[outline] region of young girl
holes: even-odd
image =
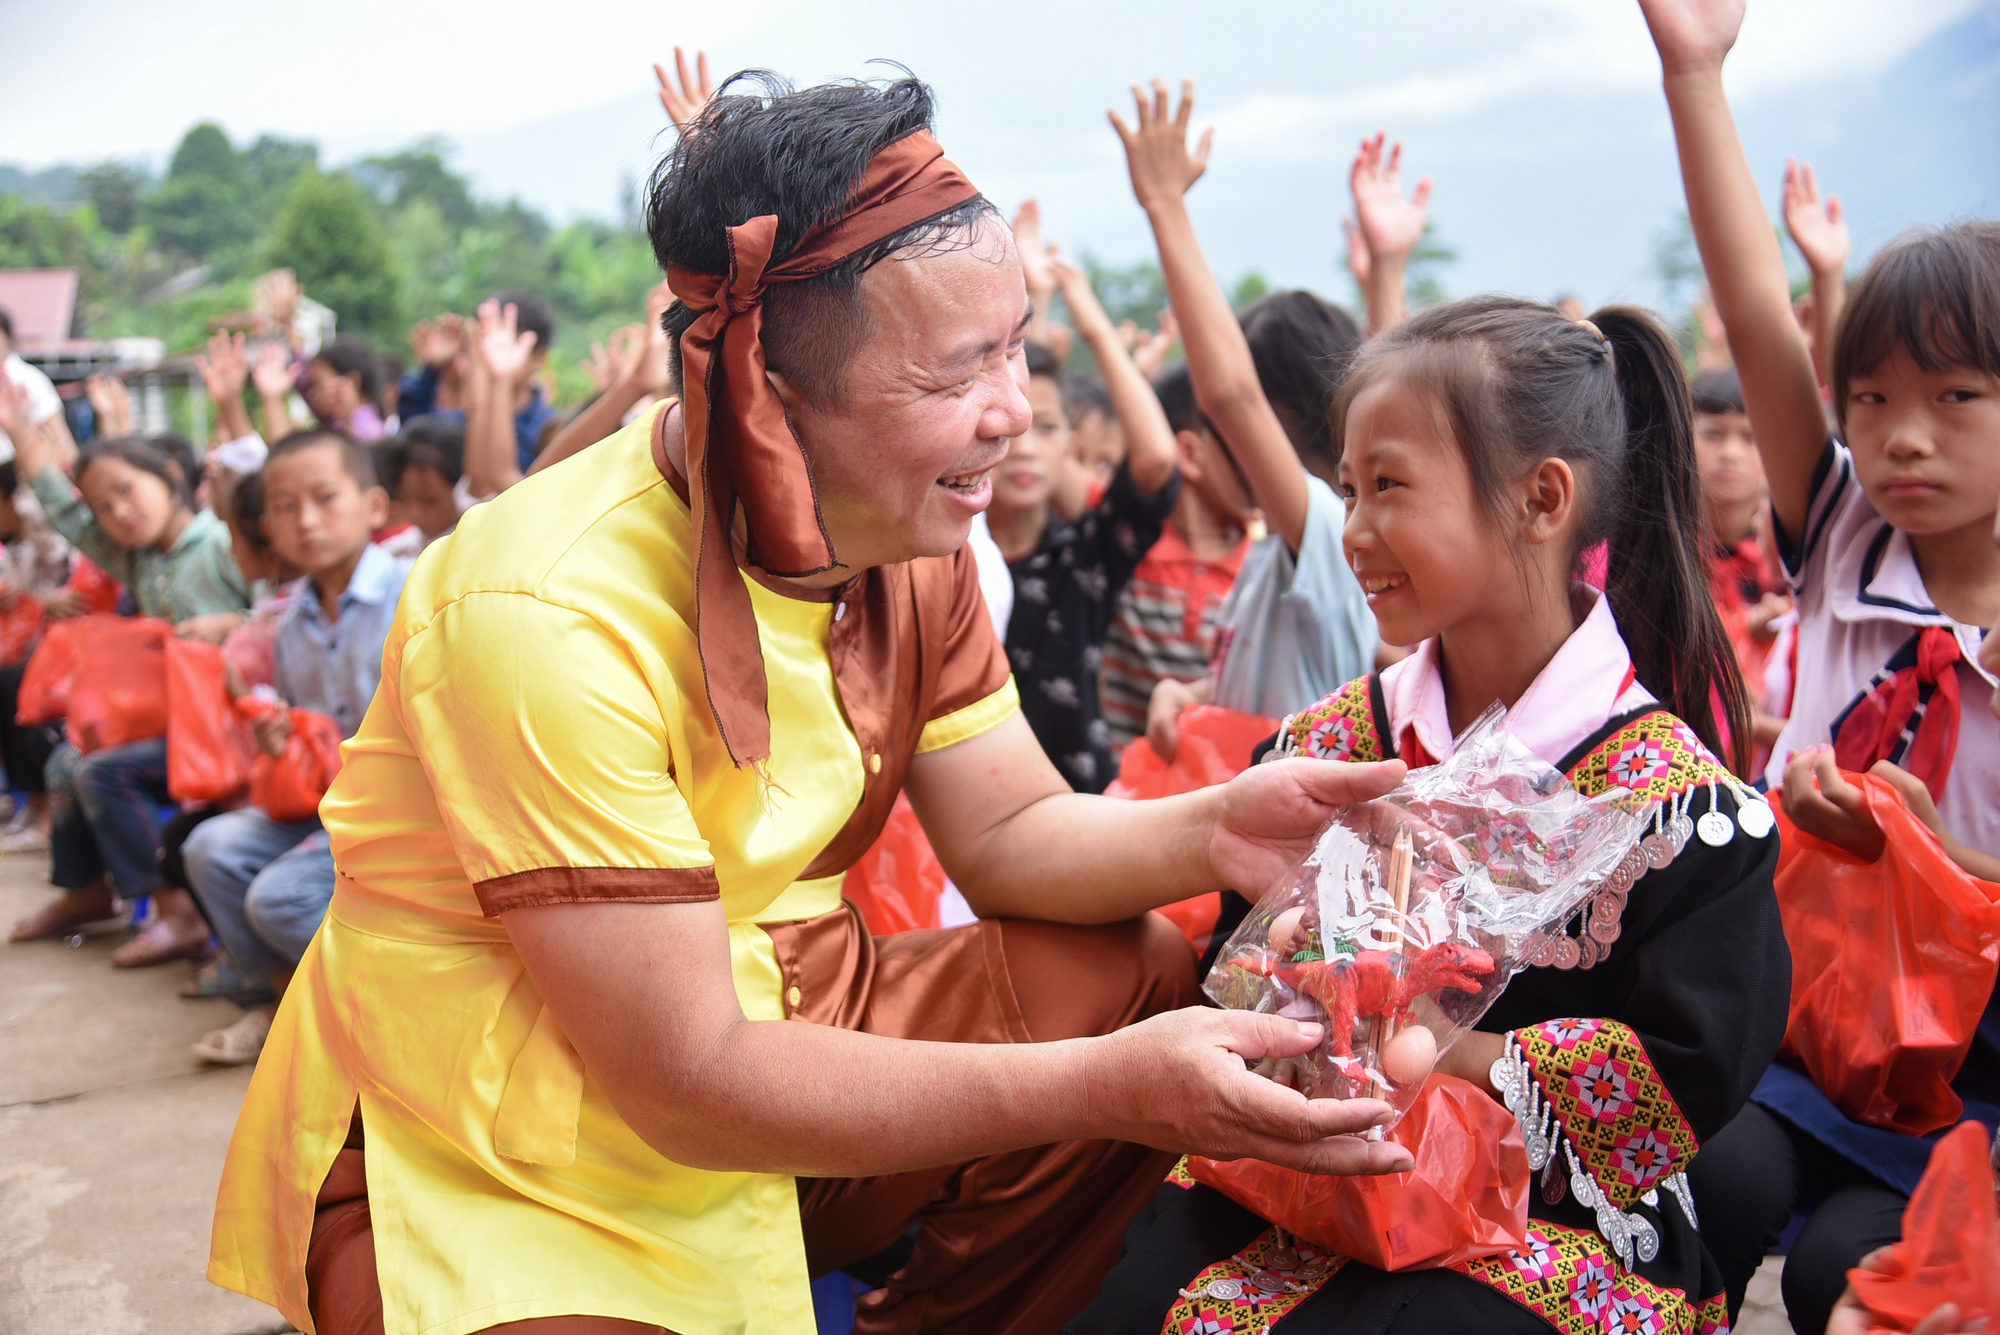
[[[1743,4],[1643,0],[1660,55],[1695,237],[1741,376],[1743,396],[1769,481],[1779,548],[1798,600],[1798,667],[1789,719],[1765,772],[1800,828],[1871,857],[1882,837],[1837,769],[1875,772],[1934,804],[1939,831],[1968,868],[2000,851],[2000,721],[1980,706],[1995,682],[1979,665],[1984,629],[2000,617],[2000,552],[1992,542],[2000,468],[2000,225],[1986,220],[1908,235],[1881,250],[1847,296],[1832,346],[1831,379],[1839,439],[1831,439],[1810,353],[1790,308],[1786,268],[1724,97],[1720,68],[1742,22]],[[1716,1145],[1696,1185],[1714,1249],[1736,1291],[1797,1208],[1811,1203],[1812,1216],[1789,1250],[1782,1287],[1795,1329],[1819,1332],[1853,1264],[1900,1233],[1900,1214],[1927,1161],[1932,1141],[1850,1121],[1798,1069],[1774,1065],[1742,1117]],[[1953,1084],[1971,1117],[2000,1124],[2000,1011],[1990,1005]]]
[[[241,623],[250,603],[249,587],[231,555],[229,530],[211,512],[194,510],[188,473],[148,440],[126,438],[93,442],[78,458],[74,486],[51,460],[49,441],[33,434],[20,451],[20,464],[53,527],[130,591],[142,614],[166,619],[183,634],[218,642]],[[187,892],[167,887],[159,868],[160,833],[156,807],[167,801],[165,739],[157,738],[82,755],[65,742],[48,763],[54,884],[64,893],[13,928],[15,942],[62,935],[117,912],[120,901],[155,895],[159,919],[111,956],[123,968],[206,954],[209,931]]]
[[[1208,143],[1190,152],[1186,135],[1193,102],[1191,83],[1174,112],[1164,83],[1156,82],[1151,95],[1137,98],[1135,129],[1117,119],[1135,195],[1151,221],[1203,423],[1240,471],[1271,532],[1245,555],[1229,597],[1218,616],[1209,678],[1194,685],[1162,680],[1148,711],[1147,735],[1162,757],[1173,757],[1178,743],[1177,715],[1189,705],[1205,701],[1243,712],[1279,717],[1299,709],[1374,664],[1379,638],[1360,589],[1341,559],[1328,411],[1345,365],[1360,341],[1360,331],[1347,314],[1306,292],[1273,293],[1236,316],[1206,263],[1186,205],[1185,193],[1206,171]]]
[[[1734,1117],[1780,1042],[1789,962],[1771,883],[1778,850],[1768,809],[1716,757],[1718,699],[1743,738],[1744,691],[1707,590],[1703,528],[1685,382],[1675,344],[1648,315],[1618,307],[1575,322],[1544,306],[1486,297],[1423,310],[1364,349],[1341,392],[1334,420],[1347,515],[1342,544],[1387,640],[1419,646],[1410,658],[1346,686],[1285,723],[1284,749],[1333,760],[1429,763],[1451,756],[1455,737],[1496,700],[1508,705],[1507,728],[1589,795],[1619,786],[1645,796],[1659,831],[1647,869],[1557,940],[1549,964],[1524,970],[1439,1068],[1492,1092],[1492,1073],[1533,1082],[1554,1114],[1559,1169],[1537,1175],[1524,1248],[1446,1269],[1390,1273],[1315,1251],[1210,1188],[1171,1179],[1075,1333],[1248,1330],[1455,1332],[1720,1329],[1724,1321],[1721,1279],[1697,1232],[1683,1173],[1701,1145]],[[1602,593],[1576,579],[1580,552],[1608,541],[1608,587]]]

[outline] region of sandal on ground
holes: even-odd
[[[217,957],[200,966],[195,975],[178,989],[178,996],[190,999],[228,998],[246,1006],[258,1005],[274,999],[275,994],[267,983],[255,983],[241,975],[223,958]]]
[[[196,1058],[215,1065],[236,1066],[255,1064],[265,1043],[274,1018],[272,1010],[266,1007],[258,1007],[248,1011],[238,1020],[226,1028],[209,1032],[191,1046]]]
[[[147,926],[137,937],[118,948],[110,956],[111,964],[121,968],[147,967],[181,959],[205,959],[214,953],[205,930],[198,937],[183,937],[170,925],[164,922],[156,922]]]
[[[114,919],[120,916],[123,907],[115,899],[83,909],[65,908],[65,896],[59,896],[29,916],[15,922],[10,939],[17,943],[59,937],[79,931],[89,925]]]

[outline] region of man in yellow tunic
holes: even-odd
[[[1244,1155],[1335,1173],[1404,1167],[1404,1151],[1349,1136],[1387,1113],[1373,1102],[1313,1102],[1247,1073],[1243,1059],[1305,1051],[1317,1033],[1284,1019],[1196,1009],[1189,950],[1148,908],[1225,885],[1263,889],[1304,850],[1335,804],[1385,791],[1401,767],[1268,765],[1221,789],[1143,805],[1070,794],[1027,730],[964,543],[1010,436],[1029,427],[1022,339],[1030,313],[1011,236],[929,136],[929,90],[911,80],[717,99],[655,177],[648,221],[681,304],[669,313],[687,396],[471,513],[412,573],[385,651],[382,686],[322,808],[341,875],[327,919],[290,987],[238,1124],[221,1188],[209,1274],[322,1335],[623,1331],[766,1335],[813,1330],[808,1276],[871,1256],[917,1227],[910,1259],[862,1307],[863,1330],[1048,1332],[1082,1307],[1174,1154]],[[878,832],[902,789],[982,923],[873,941],[839,897],[840,876]]]

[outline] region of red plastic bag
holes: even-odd
[[[22,663],[29,655],[41,630],[44,616],[44,606],[41,600],[25,593],[20,595],[13,608],[0,613],[0,666],[12,666]]]
[[[275,757],[260,753],[253,764],[250,785],[250,802],[280,824],[303,820],[317,813],[319,803],[342,767],[340,748],[342,738],[338,724],[326,715],[298,706],[290,709],[292,730],[282,755]],[[237,711],[247,718],[254,718],[284,707],[247,695],[236,700]]]
[[[1832,1102],[1855,1121],[1919,1136],[1958,1122],[1963,1102],[1950,1089],[1993,991],[2000,960],[2000,886],[1971,877],[1950,860],[1940,844],[1884,780],[1846,772],[1842,777],[1862,789],[1887,842],[1881,858],[1871,863],[1799,830],[1780,813],[1781,856],[1775,884],[1794,965],[1785,1052],[1800,1064]]]
[[[85,754],[162,736],[167,732],[167,704],[165,644],[172,636],[171,625],[160,619],[93,615],[78,619],[73,635],[78,664],[72,680],[66,717],[68,739]]]
[[[1944,1302],[1958,1305],[1961,1323],[2000,1315],[2000,1208],[1996,1208],[1995,1184],[1986,1130],[1979,1122],[1967,1121],[1940,1140],[1904,1213],[1901,1241],[1893,1246],[1889,1268],[1878,1273],[1857,1268],[1849,1271],[1849,1281],[1872,1316],[1908,1331]]]
[[[125,588],[83,554],[79,553],[73,558],[70,579],[65,587],[68,591],[80,594],[85,598],[91,612],[109,615],[117,612]]]
[[[177,802],[202,805],[221,802],[243,791],[249,783],[257,748],[245,721],[230,703],[225,656],[218,647],[196,641],[173,639],[166,644],[168,711],[168,789]]]
[[[45,725],[61,721],[67,711],[71,687],[78,661],[74,638],[77,621],[70,620],[54,623],[36,647],[28,661],[18,693],[16,722],[23,726]]]
[[[846,872],[841,895],[856,905],[873,935],[886,935],[902,931],[940,926],[940,901],[947,878],[905,794],[899,793],[889,818],[873,846]]]
[[[1224,783],[1248,767],[1254,746],[1278,731],[1278,720],[1202,704],[1184,711],[1179,718],[1181,736],[1175,759],[1170,763],[1162,760],[1144,736],[1134,741],[1122,752],[1119,777],[1107,787],[1106,796],[1142,800],[1170,796]],[[1221,895],[1209,892],[1156,910],[1174,922],[1199,951],[1205,950],[1220,915]]]
[[[1222,1162],[1190,1156],[1189,1174],[1302,1239],[1387,1271],[1431,1269],[1513,1250],[1525,1242],[1532,1173],[1517,1120],[1502,1105],[1467,1081],[1435,1074],[1389,1137],[1413,1150],[1415,1171],[1398,1175],[1342,1177],[1309,1174],[1249,1159]]]

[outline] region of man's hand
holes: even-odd
[[[1179,110],[1174,112],[1166,80],[1157,78],[1152,81],[1150,97],[1139,84],[1132,85],[1137,129],[1129,127],[1114,109],[1107,114],[1125,148],[1134,193],[1143,209],[1152,209],[1167,202],[1179,200],[1205,172],[1213,140],[1213,128],[1205,130],[1196,148],[1190,153],[1187,138],[1194,94],[1193,80],[1184,80]]]
[[[1815,275],[1844,273],[1852,248],[1851,237],[1840,198],[1836,196],[1821,197],[1813,166],[1788,157],[1784,179],[1783,207],[1786,229]]]
[[[474,354],[491,380],[516,384],[523,376],[537,343],[537,335],[532,331],[520,331],[517,326],[518,308],[511,302],[502,307],[495,299],[489,299],[479,307],[473,345]]]
[[[1392,257],[1406,260],[1422,239],[1433,181],[1428,176],[1418,181],[1410,198],[1404,197],[1400,173],[1401,142],[1389,144],[1384,131],[1363,140],[1349,176],[1358,226],[1369,254],[1369,269]]]
[[[1799,828],[1870,862],[1880,857],[1886,842],[1868,807],[1865,792],[1843,779],[1830,746],[1820,746],[1795,754],[1786,765],[1783,786],[1784,813]]]
[[[659,85],[659,99],[668,117],[677,129],[684,133],[715,95],[716,90],[710,74],[709,60],[705,51],[696,51],[696,74],[692,76],[683,49],[676,45],[674,53],[677,80],[658,62],[653,66]]]
[[[1294,759],[1252,766],[1222,787],[1221,808],[1210,837],[1209,856],[1215,876],[1250,899],[1259,898],[1290,873],[1312,850],[1317,837],[1339,808],[1380,797],[1401,783],[1406,771],[1402,761],[1354,764],[1308,759]]]
[[[1667,76],[1719,68],[1738,36],[1745,11],[1745,0],[1638,0]]]
[[[1408,1149],[1393,1142],[1368,1142],[1355,1134],[1389,1121],[1390,1108],[1376,1099],[1311,1099],[1246,1070],[1246,1062],[1304,1054],[1324,1037],[1323,1027],[1250,1012],[1191,1008],[1156,1016],[1107,1037],[1085,1041],[1094,1047],[1086,1074],[1089,1111],[1106,1121],[1106,1132],[1124,1140],[1223,1160],[1248,1157],[1303,1171],[1326,1174],[1373,1174],[1410,1171],[1415,1165]]]

